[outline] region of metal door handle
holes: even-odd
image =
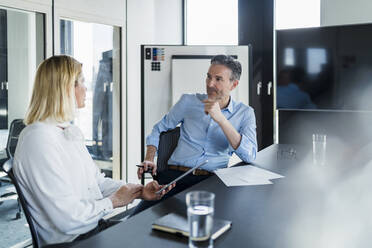
[[[257,95],[260,95],[261,94],[262,82],[258,82],[257,85]]]
[[[271,95],[272,83],[270,80],[267,85],[267,95]]]
[[[110,85],[110,92],[114,91],[113,90],[113,82],[111,82]]]

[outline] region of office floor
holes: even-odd
[[[21,214],[21,218],[17,220],[14,219],[18,210],[17,200],[13,199],[9,200],[3,202],[0,206],[0,248],[6,248],[14,246],[31,238],[28,226],[25,217],[23,213]],[[15,191],[12,185],[3,183],[0,188],[0,196],[10,191]]]

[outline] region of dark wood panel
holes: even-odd
[[[251,69],[253,74],[249,89],[250,89],[249,97],[250,106],[254,108],[256,116],[257,126],[257,137],[259,149],[260,150],[273,143],[273,89],[271,89],[271,95],[267,95],[267,86],[269,82],[273,82],[273,4],[273,0],[239,0],[239,45],[246,45],[250,44],[252,48],[252,67]],[[260,95],[257,94],[257,86],[260,81],[261,85]]]

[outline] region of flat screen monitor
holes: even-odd
[[[276,101],[278,109],[325,109],[348,110],[372,110],[372,24],[355,25],[281,30],[277,30],[277,70],[276,74],[277,90],[277,97]]]

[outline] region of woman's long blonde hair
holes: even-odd
[[[80,77],[82,70],[82,64],[70,56],[61,55],[59,56],[53,56],[47,59],[40,64],[37,70],[35,78],[31,100],[25,119],[25,124],[28,125],[38,121],[43,121],[48,118],[50,118],[58,122],[65,122],[73,120],[75,112],[75,98],[74,87]]]

